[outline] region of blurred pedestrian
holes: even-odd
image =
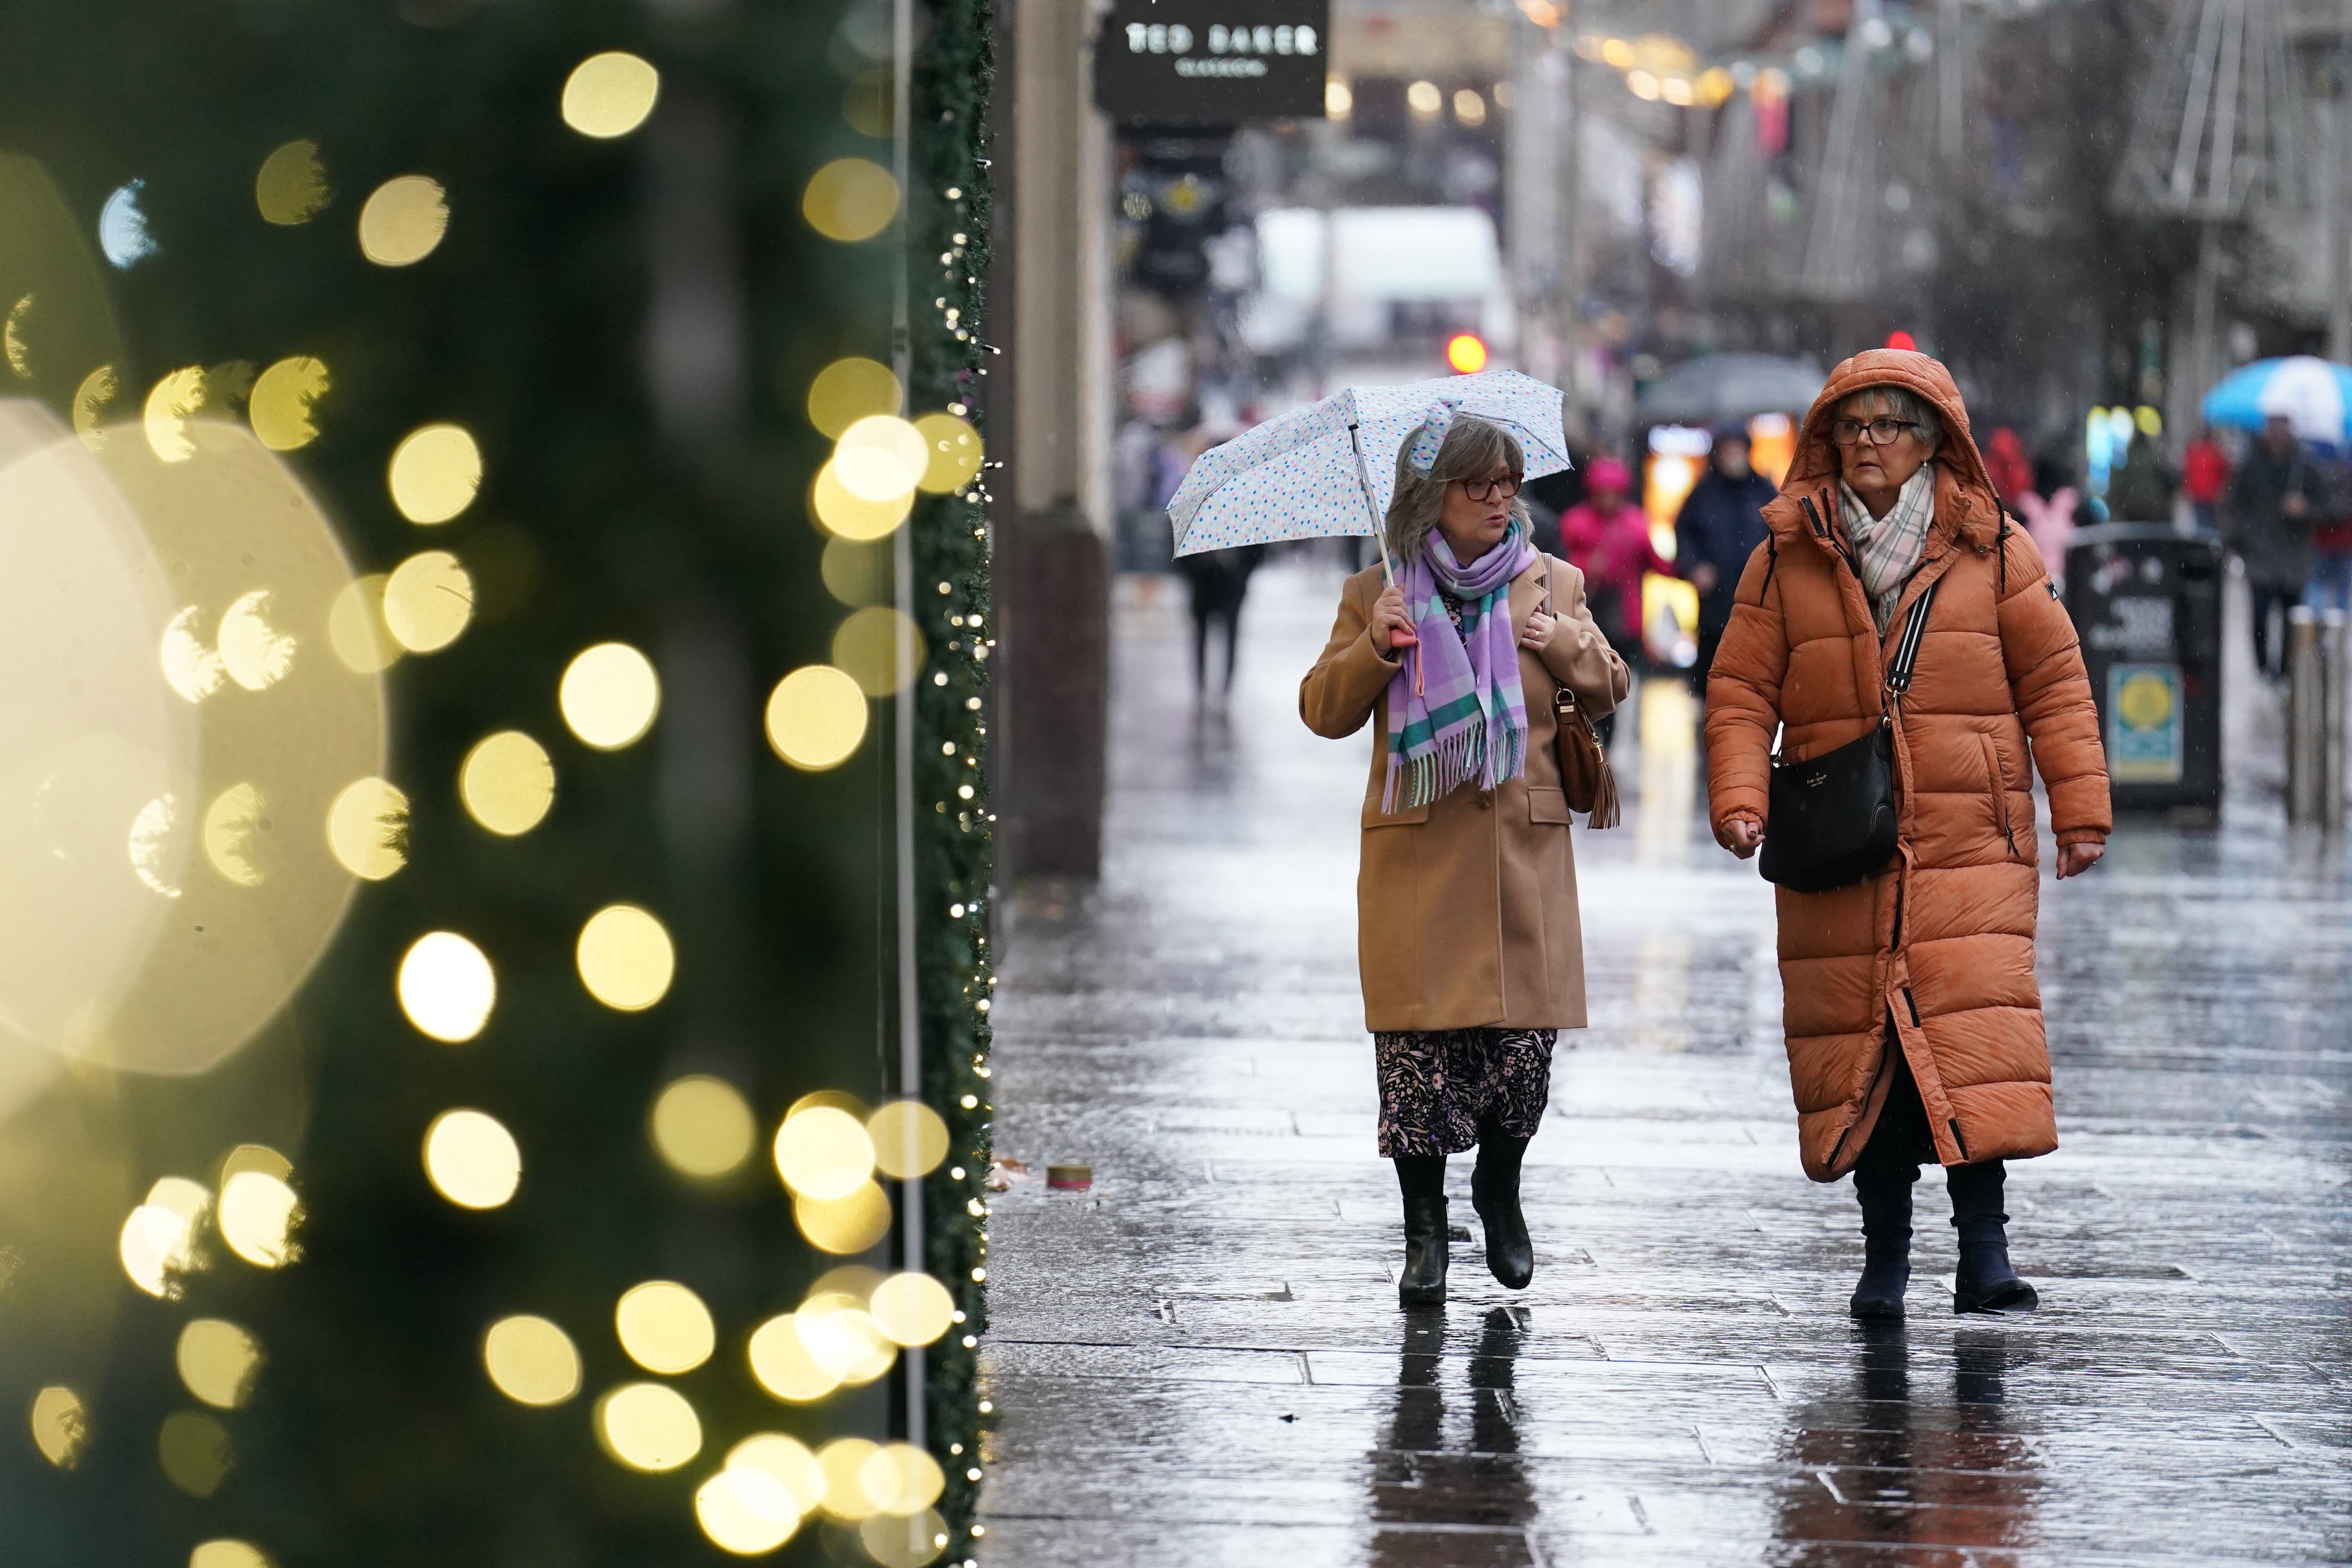
[[[2126,448],[2125,461],[2110,478],[2105,502],[2111,521],[2170,523],[2173,512],[2174,482],[2151,437],[2144,430],[2136,429]]]
[[[2056,1147],[2049,1058],[2033,972],[2039,858],[2028,758],[2043,775],[2063,879],[2099,859],[2112,818],[2099,723],[2075,636],[2032,539],[2004,518],[1972,439],[1958,391],[1943,365],[1917,353],[1878,349],[1841,363],[1807,417],[1789,476],[1766,514],[1772,538],[1749,562],[1711,680],[1706,720],[1712,822],[1719,842],[1745,859],[1784,826],[1769,820],[1777,730],[1784,760],[1822,763],[1854,742],[1883,734],[1895,777],[1895,833],[1884,868],[1831,890],[1777,893],[1785,1023],[1803,1168],[1818,1182],[1853,1173],[1867,1260],[1849,1309],[1858,1318],[1900,1318],[1908,1278],[1913,1186],[1923,1159],[1944,1164],[1958,1241],[1954,1310],[2030,1310],[2038,1297],[2009,1262],[2003,1207],[2005,1164]],[[1900,690],[1898,647],[1915,648],[1918,682]]]
[[[1449,1258],[1444,1176],[1446,1156],[1477,1146],[1471,1188],[1494,1278],[1514,1289],[1529,1283],[1534,1258],[1518,1197],[1520,1162],[1547,1102],[1556,1031],[1586,1024],[1580,934],[1568,808],[1555,749],[1554,688],[1565,684],[1589,712],[1606,712],[1627,693],[1630,676],[1587,611],[1581,574],[1534,547],[1518,498],[1524,462],[1518,443],[1494,424],[1458,416],[1439,443],[1408,442],[1400,455],[1386,526],[1399,584],[1386,587],[1378,565],[1346,582],[1330,642],[1300,686],[1301,717],[1315,733],[1338,740],[1374,724],[1358,885],[1360,973],[1380,1089],[1379,1152],[1394,1162],[1402,1200],[1406,1250],[1399,1299],[1404,1307],[1443,1304]]]
[[[2267,417],[2262,436],[2252,445],[2231,479],[2220,517],[2224,541],[2242,563],[2251,598],[2252,643],[2257,668],[2268,678],[2284,678],[2285,653],[2284,617],[2288,607],[2300,602],[2312,574],[2315,529],[2319,520],[2322,476],[2284,416]],[[2274,614],[2281,623],[2275,634],[2271,627]]]
[[[2187,444],[2183,456],[2181,483],[2200,531],[2210,533],[2219,531],[2218,507],[2231,479],[2231,466],[2228,456],[2208,429],[2203,429]]]
[[[1739,574],[1767,532],[1760,510],[1777,493],[1775,487],[1751,468],[1748,429],[1743,423],[1727,423],[1714,429],[1707,472],[1691,490],[1677,516],[1675,573],[1691,583],[1699,598],[1696,679],[1702,691],[1719,638],[1731,613]]]
[[[1266,546],[1258,543],[1177,557],[1174,566],[1186,582],[1193,627],[1192,648],[1196,696],[1208,695],[1208,651],[1212,629],[1222,626],[1224,659],[1220,692],[1231,692],[1237,661],[1238,626],[1250,579],[1265,556]],[[1163,441],[1159,450],[1155,500],[1162,514],[1197,457],[1237,433],[1228,426],[1203,426]]]
[[[2017,511],[2021,497],[2034,491],[2034,472],[2021,437],[2014,428],[2004,426],[1994,428],[1984,453],[1987,470],[1998,497],[2013,513]]]
[[[1586,470],[1587,498],[1563,514],[1560,526],[1561,553],[1581,571],[1593,617],[1615,652],[1630,667],[1643,666],[1643,582],[1648,573],[1671,574],[1672,566],[1655,548],[1647,514],[1629,499],[1633,478],[1627,465],[1612,457],[1596,458]],[[1599,720],[1596,728],[1604,745],[1613,740],[1614,711]]]
[[[2352,612],[2352,454],[2334,450],[2317,458],[2324,500],[2314,533],[2313,563],[2305,592],[2305,603],[2315,611],[2335,610]]]
[[[2052,571],[2062,577],[2066,547],[2075,528],[2083,500],[2069,470],[2053,459],[2045,458],[2036,463],[2034,486],[2015,498],[2014,510],[2022,518],[2043,562],[2060,563]]]

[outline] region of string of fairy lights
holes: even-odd
[[[953,398],[908,419],[909,390],[877,361],[845,357],[813,378],[805,410],[834,447],[810,489],[809,510],[826,534],[822,575],[850,610],[834,632],[828,660],[787,671],[772,687],[762,713],[765,738],[782,763],[807,773],[838,767],[859,750],[876,699],[925,700],[923,884],[945,908],[943,963],[925,970],[927,1015],[951,990],[952,1025],[930,1029],[950,1051],[944,1115],[919,1097],[869,1108],[837,1091],[804,1095],[764,1140],[804,1239],[844,1260],[871,1252],[894,1224],[884,1180],[915,1181],[947,1164],[957,1230],[930,1226],[932,1269],[885,1273],[845,1261],[742,1336],[741,1373],[777,1403],[803,1405],[885,1377],[905,1350],[949,1340],[961,1354],[930,1358],[932,1384],[971,1389],[985,1258],[987,1021],[992,1004],[984,909],[989,828],[981,764],[985,731],[987,493],[971,387],[985,372],[976,322],[986,195],[950,184],[940,192],[950,230],[932,325],[963,358]],[[612,1461],[639,1472],[690,1474],[692,1515],[714,1545],[746,1557],[775,1551],[817,1517],[849,1529],[885,1568],[919,1568],[983,1529],[970,1522],[970,1499],[982,1476],[971,1424],[950,1420],[938,1436],[955,1474],[922,1447],[845,1436],[812,1448],[786,1432],[750,1432],[697,1472],[713,1434],[674,1379],[709,1364],[727,1333],[698,1293],[676,1280],[646,1279],[618,1295],[611,1321],[636,1374],[597,1394],[587,1408],[596,1441]],[[299,1261],[301,1212],[291,1163],[271,1149],[240,1144],[220,1164],[217,1186],[166,1176],[124,1220],[120,1258],[139,1290],[176,1301],[183,1275],[208,1265],[207,1229],[246,1264],[273,1269]],[[455,552],[429,549],[341,589],[328,616],[328,642],[344,668],[364,676],[454,646],[472,618],[473,582]],[[243,415],[264,447],[289,452],[315,438],[314,407],[333,384],[322,361],[298,355],[267,366],[184,367],[156,381],[137,421],[161,459],[194,449],[195,422]],[[265,1350],[238,1323],[198,1317],[183,1326],[174,1364],[203,1411],[168,1416],[158,1447],[167,1479],[193,1497],[210,1496],[233,1464],[232,1435],[217,1416],[247,1403]],[[693,1073],[662,1086],[647,1110],[647,1137],[665,1163],[690,1183],[719,1184],[747,1168],[763,1142],[761,1119],[725,1079]],[[426,1040],[457,1048],[479,1038],[499,1005],[499,963],[464,931],[436,929],[409,942],[392,983],[402,1014]],[[662,705],[660,672],[642,650],[617,640],[587,647],[566,665],[553,696],[566,730],[593,753],[626,751],[651,732]],[[615,901],[587,914],[572,946],[578,983],[603,1007],[633,1014],[658,1006],[677,975],[677,946],[656,910]],[[523,1190],[527,1152],[491,1109],[445,1108],[423,1129],[418,1162],[434,1192],[458,1209],[497,1210]],[[548,817],[558,788],[556,763],[542,739],[514,727],[486,733],[465,752],[454,787],[469,817],[499,837],[526,836]],[[490,1384],[519,1405],[553,1410],[587,1392],[575,1331],[520,1303],[486,1326],[475,1352]],[[472,431],[443,420],[408,433],[386,458],[385,487],[403,518],[429,530],[464,515],[482,486],[486,458]],[[176,624],[163,650],[165,678],[191,703],[229,680],[259,689],[273,649],[291,653],[258,603],[238,609],[259,629]],[[372,775],[338,792],[323,826],[332,855],[354,879],[382,881],[407,864],[407,794]],[[362,204],[355,227],[362,255],[385,268],[425,262],[448,231],[452,194],[427,175],[386,180]],[[583,59],[565,81],[559,111],[572,131],[603,141],[629,136],[654,111],[661,77],[643,58],[614,50]],[[856,245],[891,231],[907,204],[887,170],[853,156],[820,167],[803,189],[802,216],[827,240]],[[271,152],[255,177],[255,201],[270,224],[310,223],[332,195],[318,143],[298,140]],[[919,565],[939,590],[916,626],[872,592],[896,530],[913,527],[921,505]],[[57,1466],[72,1466],[88,1434],[81,1396],[58,1384],[37,1394],[30,1416],[37,1447]],[[72,402],[75,428],[94,447],[110,438],[120,376],[108,365],[86,377]],[[266,1543],[218,1538],[196,1546],[190,1568],[268,1568]],[[201,836],[215,870],[237,879],[237,830],[261,813],[256,799]],[[108,204],[113,240],[144,242],[134,185]]]

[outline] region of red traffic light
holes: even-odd
[[[1455,334],[1447,342],[1445,348],[1446,362],[1455,373],[1466,374],[1478,373],[1486,367],[1490,353],[1482,339],[1474,333],[1464,332]]]

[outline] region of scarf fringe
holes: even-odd
[[[1492,766],[1495,750],[1487,745],[1488,729],[1484,722],[1472,723],[1440,742],[1430,751],[1409,760],[1394,746],[1390,751],[1381,802],[1382,816],[1431,805],[1474,778],[1482,789],[1490,790],[1524,772],[1526,734],[1523,720],[1519,727],[1504,726],[1500,768]]]

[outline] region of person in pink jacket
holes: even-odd
[[[1672,574],[1673,564],[1656,551],[1647,514],[1630,501],[1631,475],[1625,463],[1607,457],[1596,458],[1586,472],[1587,499],[1564,513],[1560,524],[1562,553],[1583,573],[1591,612],[1614,649],[1631,665],[1638,660],[1643,643],[1642,585],[1645,574]]]

